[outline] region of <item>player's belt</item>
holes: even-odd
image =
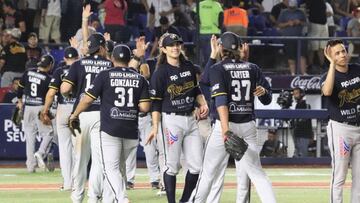
[[[343,122],[339,122],[345,124],[359,127],[360,126],[360,122],[351,122],[341,121]]]
[[[188,112],[163,112],[168,115],[172,115],[187,116],[191,116],[192,115],[192,111]]]
[[[148,115],[148,113],[145,113],[141,112],[140,114],[139,112],[139,117],[144,117]]]

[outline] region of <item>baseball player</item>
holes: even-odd
[[[225,32],[220,39],[220,55],[222,60],[214,65],[209,69],[209,73],[211,86],[211,96],[216,107],[215,120],[214,128],[207,142],[204,157],[204,161],[197,185],[192,195],[191,201],[196,202],[205,202],[210,191],[213,182],[219,176],[224,178],[225,173],[225,169],[228,163],[229,155],[225,150],[224,144],[225,134],[229,129],[241,137],[250,145],[241,161],[235,161],[236,165],[237,171],[245,171],[254,184],[262,202],[276,202],[270,181],[262,169],[260,161],[256,128],[254,119],[254,98],[256,95],[263,104],[269,104],[272,97],[270,87],[260,69],[257,65],[240,60],[239,49],[239,37],[235,34],[231,32]]]
[[[26,164],[28,172],[35,172],[36,165],[43,169],[46,169],[44,158],[50,147],[53,137],[53,129],[51,124],[47,125],[43,124],[39,119],[39,114],[45,102],[45,98],[51,78],[48,73],[52,69],[54,62],[52,55],[43,55],[40,62],[37,64],[39,68],[26,70],[19,83],[18,97],[18,101],[17,105],[20,110],[23,106],[23,95],[25,108],[24,111],[24,130],[26,138],[26,151],[27,157]],[[35,154],[35,149],[36,137],[39,133],[42,138],[42,141],[37,152]]]
[[[73,189],[71,197],[74,202],[82,202],[84,195],[85,185],[87,170],[87,165],[91,156],[92,163],[91,166],[89,180],[89,189],[88,194],[89,198],[89,202],[97,202],[102,195],[103,179],[101,164],[100,147],[99,139],[98,139],[100,131],[100,99],[94,101],[86,111],[81,114],[79,118],[81,122],[81,135],[76,136],[75,161],[73,173],[74,178]],[[85,57],[73,63],[64,79],[60,89],[62,94],[67,96],[73,91],[73,97],[77,97],[73,108],[77,108],[76,107],[82,97],[84,97],[86,91],[91,85],[97,74],[102,71],[112,67],[112,62],[106,59],[106,55],[105,40],[103,35],[99,33],[96,33],[91,35],[87,41],[88,43],[88,56]]]
[[[348,64],[349,56],[342,41],[337,39],[328,41],[324,54],[330,63],[328,72],[324,74],[321,80],[321,90],[326,103],[330,119],[327,128],[328,143],[332,159],[332,173],[330,193],[330,203],[343,203],[343,186],[345,182],[349,164],[350,162],[352,166],[352,176],[351,203],[360,202],[360,180],[359,176],[360,162],[359,158],[360,156],[360,102],[359,98],[360,94],[360,82],[359,78],[360,72],[360,64]]]
[[[196,101],[199,104],[200,116],[204,118],[208,115],[208,108],[205,99],[198,86],[194,65],[189,61],[185,57],[181,52],[182,39],[175,34],[169,34],[161,41],[160,55],[158,61],[158,66],[151,79],[151,88],[150,92],[152,101],[152,116],[153,122],[152,130],[146,143],[150,143],[153,138],[158,134],[159,124],[161,115],[161,121],[165,152],[165,164],[164,181],[168,203],[175,203],[176,177],[180,168],[180,160],[181,152],[183,152],[189,169],[186,175],[184,190],[180,202],[187,202],[196,184],[202,161],[203,146],[202,139],[199,133],[195,117],[192,115]]]
[[[68,126],[68,119],[71,114],[75,100],[76,99],[63,97],[60,93],[59,90],[62,80],[69,71],[70,66],[80,57],[76,49],[72,47],[67,47],[64,51],[64,60],[65,64],[54,71],[53,77],[50,83],[48,93],[47,91],[46,97],[45,104],[42,111],[43,117],[45,118],[45,122],[49,121],[48,113],[56,95],[58,103],[56,113],[56,126],[58,134],[59,157],[62,177],[63,177],[63,183],[62,190],[66,191],[70,191],[72,187],[72,172],[74,161],[73,150],[75,141]]]
[[[138,111],[147,112],[150,108],[150,100],[148,92],[148,83],[144,77],[139,74],[132,68],[127,66],[131,58],[131,49],[125,45],[118,45],[113,49],[112,57],[115,68],[100,72],[71,116],[70,120],[75,119],[99,97],[101,98],[101,103],[100,107],[101,115],[101,134],[99,138],[101,146],[101,153],[105,176],[104,194],[103,199],[104,202],[113,202],[122,203],[126,201],[125,196],[125,186],[120,173],[120,164],[122,153],[126,159],[131,150],[137,147],[138,143]]]
[[[216,112],[216,108],[211,101],[209,71],[219,58],[219,52],[220,46],[217,39],[215,35],[213,35],[210,42],[211,46],[211,52],[210,57],[200,78],[199,84],[201,89],[204,94],[207,101],[211,104],[209,120],[215,121]],[[246,203],[250,202],[250,181],[245,171],[237,169],[236,173],[237,179],[237,202]],[[219,202],[221,197],[221,192],[223,188],[223,177],[219,176],[213,180],[211,189],[208,195],[206,202]],[[203,136],[203,137],[207,138],[211,133],[211,129],[207,129],[209,125],[207,119],[199,120],[199,129]],[[242,43],[240,50],[240,59],[244,61],[248,61],[249,55],[249,48],[247,43]],[[219,175],[223,172],[218,172]],[[226,168],[223,169],[225,172]]]

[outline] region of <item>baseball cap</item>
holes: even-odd
[[[162,40],[159,44],[160,47],[165,47],[171,45],[176,42],[178,42],[182,44],[183,42],[182,38],[175,34],[171,33],[166,33],[162,36],[164,36]]]
[[[40,67],[46,67],[50,65],[54,64],[54,58],[49,54],[44,54],[46,55],[42,55],[40,60],[41,61],[36,64]]]
[[[115,46],[112,53],[112,57],[117,61],[123,61],[127,62],[131,60],[132,54],[131,49],[126,45],[121,44],[116,46]]]
[[[88,53],[91,54],[95,53],[96,52],[100,49],[101,46],[105,47],[105,40],[104,36],[100,33],[94,33],[89,37],[87,41],[88,47]]]
[[[297,0],[289,0],[289,4],[288,2],[289,7],[297,7],[297,3],[298,4]]]
[[[219,42],[223,47],[225,49],[231,51],[237,51],[240,43],[241,43],[241,39],[240,41],[239,36],[232,32],[226,32],[222,34],[219,40]]]
[[[19,39],[20,39],[21,35],[21,33],[20,29],[16,28],[13,28],[11,31],[10,35],[14,38]]]
[[[66,47],[64,51],[64,57],[68,59],[75,58],[79,56],[79,55],[76,49],[72,47]]]

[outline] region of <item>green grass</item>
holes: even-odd
[[[330,180],[331,169],[327,168],[267,168],[266,172],[273,183],[280,182],[317,182],[328,183]],[[0,190],[0,203],[49,203],[70,203],[70,192],[62,192],[55,190],[40,190],[8,191]],[[277,202],[282,203],[325,203],[329,202],[329,190],[321,188],[295,188],[275,187],[274,190],[276,194]],[[45,183],[54,184],[61,183],[61,179],[59,169],[53,173],[39,172],[32,174],[27,173],[25,169],[0,169],[0,184],[24,184],[33,183],[38,184]],[[159,197],[155,195],[157,191],[148,189],[135,189],[127,192],[132,203],[166,203],[166,196]],[[235,189],[225,189],[222,195],[221,203],[235,203],[236,193]],[[147,171],[144,169],[137,169],[137,173],[135,187],[136,188],[136,183],[148,183]],[[236,178],[234,169],[228,169],[225,182],[235,182]],[[252,197],[251,203],[261,203],[255,191],[255,188],[252,188]],[[350,202],[350,188],[344,189],[344,202]],[[181,172],[178,177],[178,182],[183,182],[184,176]],[[178,188],[177,193],[177,199],[179,199],[182,191]],[[350,175],[348,175],[348,181],[350,181]]]

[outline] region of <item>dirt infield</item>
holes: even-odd
[[[13,191],[26,190],[58,190],[61,186],[61,184],[0,184],[0,191],[9,191],[9,190]],[[303,188],[320,188],[324,189],[329,188],[329,184],[328,183],[320,182],[273,182],[272,184],[274,188],[292,188],[296,189]],[[135,183],[135,189],[149,189],[151,188],[149,184],[143,183]],[[231,182],[229,183],[225,183],[225,189],[234,189],[236,188],[236,184],[235,182]],[[181,184],[177,184],[177,189],[182,189],[184,185],[180,183]],[[351,187],[351,183],[346,183],[344,188],[349,188]]]

